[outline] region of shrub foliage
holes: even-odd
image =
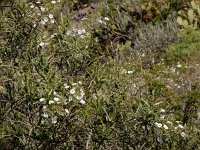
[[[15,1],[0,4],[1,11],[0,18],[0,146],[4,149],[87,149],[200,149],[199,139],[200,111],[199,57],[200,36],[199,23],[195,23],[199,9],[197,1],[173,1],[157,0],[149,1],[141,0],[135,1],[131,0],[119,1],[70,1],[66,0],[38,1]],[[186,20],[192,21],[189,26],[180,25],[180,15]],[[191,19],[189,14],[184,16],[185,12],[190,11],[190,7],[192,7],[195,18]]]

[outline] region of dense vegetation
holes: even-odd
[[[8,150],[19,149],[35,150],[90,149],[134,149],[173,149],[177,150],[190,149],[200,149],[200,50],[200,4],[198,0],[109,0],[102,1],[84,0],[20,0],[2,1],[0,3],[0,128],[0,149]]]

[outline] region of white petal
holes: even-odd
[[[180,134],[184,139],[186,136],[187,135],[183,132],[181,132]]]
[[[165,109],[161,109],[160,112],[163,113],[165,112]]]
[[[159,128],[163,127],[162,126],[162,124],[161,123],[157,123],[156,121],[155,125]]]
[[[65,109],[65,111],[68,115],[69,114],[69,110],[67,109]]]
[[[54,101],[58,102],[59,100],[60,102],[60,99],[56,97],[54,97]]]
[[[47,99],[43,98],[39,98],[41,99],[38,101],[43,102]]]
[[[54,18],[53,14],[49,14],[49,18],[52,19]]]
[[[86,103],[82,98],[80,101],[81,104],[85,104]]]
[[[75,92],[76,92],[74,88],[73,87],[70,91],[70,94],[75,94]]]
[[[52,118],[52,123],[55,124],[57,123],[57,117],[56,116]]]
[[[163,125],[163,128],[167,130],[168,129],[169,129],[167,125]]]
[[[49,104],[53,104],[55,102],[51,100],[50,99]]]

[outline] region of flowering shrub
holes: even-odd
[[[180,30],[174,21],[169,19],[169,15],[173,16],[170,10],[166,16],[157,20],[148,21],[138,20],[131,16],[128,7],[131,1],[117,2],[113,1],[94,3],[100,7],[93,8],[89,1],[68,1],[56,0],[44,1],[14,2],[10,9],[0,19],[0,146],[4,149],[132,149],[199,149],[199,123],[200,116],[199,107],[200,102],[199,67],[199,50],[200,34],[198,30]],[[72,18],[79,8],[88,7],[89,4],[92,9],[98,9],[93,13],[89,13],[79,20]],[[151,2],[144,6],[147,9]],[[148,14],[153,9],[148,9]],[[156,11],[160,9],[158,4]],[[157,1],[152,4],[157,5]],[[66,6],[70,9],[65,10]]]

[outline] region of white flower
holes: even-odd
[[[83,39],[86,37],[83,35],[81,35],[80,38]]]
[[[53,14],[49,14],[49,18],[52,19],[54,18]]]
[[[165,115],[161,115],[160,118],[163,119],[165,118]]]
[[[63,101],[64,103],[62,104],[67,105],[68,103],[68,99],[64,99]]]
[[[73,100],[74,99],[70,96],[68,100],[69,102]]]
[[[35,28],[37,26],[35,22],[34,21],[33,26]]]
[[[43,13],[45,10],[45,8],[41,6],[40,8]]]
[[[182,129],[183,128],[185,127],[179,124],[178,127]]]
[[[39,98],[41,99],[38,101],[43,102],[47,99],[43,98]]]
[[[82,85],[82,81],[78,81],[78,84],[81,85]]]
[[[80,95],[83,97],[85,94],[83,90],[81,88],[80,90]]]
[[[121,73],[123,74],[127,73],[126,69],[123,69]]]
[[[65,109],[65,111],[68,115],[70,113],[68,109]]]
[[[46,109],[48,107],[45,105],[44,104],[43,109]]]
[[[108,17],[104,17],[105,20],[109,21],[110,19]]]
[[[48,115],[45,111],[42,115],[43,117],[48,118]]]
[[[160,112],[163,113],[165,112],[165,109],[161,109]]]
[[[57,2],[53,0],[53,1],[50,2],[53,4],[55,4]]]
[[[80,30],[78,30],[78,34],[81,35],[82,33],[82,31]]]
[[[34,8],[35,6],[34,5],[30,5],[30,8]]]
[[[178,62],[177,67],[177,68],[181,68],[181,66],[180,62]]]
[[[82,98],[80,101],[81,104],[85,104],[86,103]]]
[[[85,17],[80,20],[82,21],[88,19]]]
[[[64,85],[65,90],[66,89],[70,88],[70,87],[66,82]]]
[[[99,19],[98,21],[101,25],[102,24],[106,25],[106,22],[103,21]]]
[[[132,71],[127,71],[127,74],[132,74],[134,72]]]
[[[53,95],[56,95],[54,96],[58,95],[56,91],[55,92],[54,90]]]
[[[43,20],[41,20],[40,23],[44,25],[46,22]]]
[[[163,128],[167,130],[168,129],[169,129],[167,125],[163,125]]]
[[[55,101],[51,100],[50,99],[49,104],[53,104],[54,102]]]
[[[184,132],[181,132],[180,135],[184,138],[187,136]]]
[[[179,124],[182,122],[180,121],[174,121]]]
[[[167,123],[172,125],[172,122],[171,121],[167,121]]]
[[[81,100],[83,98],[81,96],[77,95],[76,98],[77,100]]]
[[[43,20],[44,22],[48,22],[49,19],[46,17],[44,17]]]
[[[70,94],[75,94],[75,92],[76,92],[74,88],[73,87],[70,91]]]
[[[62,1],[58,0],[56,1],[59,3]]]
[[[52,19],[51,18],[50,23],[54,24],[56,22],[54,21],[56,20]]]
[[[45,122],[42,118],[41,123],[41,124],[45,124],[43,123]]]
[[[51,38],[54,38],[55,37],[54,33],[52,36],[51,34]]]
[[[163,143],[162,137],[157,137],[157,141],[160,143]]]
[[[60,102],[60,99],[56,97],[54,97],[54,101],[58,102],[59,100]]]
[[[85,34],[86,32],[86,30],[84,29],[82,29],[82,34]]]
[[[96,101],[97,97],[96,93],[93,93],[92,96]]]
[[[103,23],[102,20],[98,20],[99,23]]]
[[[57,123],[57,116],[56,116],[52,118],[52,123],[55,124]]]
[[[77,83],[73,83],[70,85],[75,86],[77,85]]]
[[[155,125],[159,128],[163,127],[162,126],[162,124],[161,123],[157,123],[156,121]]]
[[[84,29],[79,29],[77,32],[79,35],[87,33],[86,32],[86,30]]]
[[[175,73],[176,69],[174,68],[172,68],[170,69],[172,73]]]
[[[43,47],[45,44],[46,43],[42,42],[37,46],[39,46]]]

